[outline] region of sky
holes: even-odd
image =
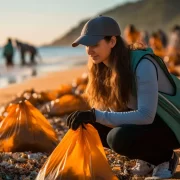
[[[7,38],[9,37],[31,43],[31,44],[40,45],[48,43],[62,36],[69,30],[73,27],[78,25],[78,23],[82,20],[96,15],[103,11],[107,10],[116,6],[116,5],[123,4],[127,2],[133,2],[138,0],[0,0],[0,46],[4,44]]]

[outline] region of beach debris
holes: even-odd
[[[35,180],[40,170],[47,160],[50,154],[48,153],[40,153],[42,152],[37,153],[33,153],[29,151],[24,151],[26,152],[17,152],[13,153],[9,152],[4,152],[0,153],[0,178],[3,180],[15,180],[13,179],[20,180]],[[119,179],[128,180],[132,179],[132,176],[124,175],[121,168],[119,171],[118,167],[120,167],[118,163],[117,162],[118,160],[123,162],[124,160],[125,162],[125,157],[121,160],[121,156],[119,156],[111,150],[104,148],[105,152],[108,159],[113,156],[114,160],[112,161],[108,160],[110,166],[111,166],[113,172]],[[23,159],[23,161],[20,160]]]
[[[65,121],[67,117],[67,115],[59,117],[53,117],[48,118],[47,116],[48,120],[52,126],[56,133],[58,137],[58,139],[60,142],[68,130],[69,129],[67,125],[66,127],[66,121]]]
[[[77,88],[80,84],[84,84],[87,85],[88,81],[88,74],[87,73],[83,73],[81,76],[75,79],[73,79],[72,84],[73,87]]]
[[[56,146],[58,142],[57,135],[56,133],[48,121],[31,103],[26,100],[20,102],[16,104],[13,104],[7,108],[8,114],[1,122],[0,135],[0,151],[3,152],[17,152],[21,151],[44,152],[52,152]],[[23,161],[23,159],[20,160]]]
[[[64,84],[60,85],[57,89],[57,94],[58,92],[57,98],[59,98],[63,96],[64,95],[70,94],[74,94],[74,89],[72,85],[70,84]]]
[[[34,89],[28,89],[24,91],[19,93],[13,97],[11,101],[10,100],[9,104],[14,104],[20,102],[18,101],[26,100],[26,99],[30,102],[32,103],[30,104],[35,104],[38,98],[38,96],[34,94],[37,94]]]
[[[122,156],[114,152],[112,149],[104,148],[106,155],[108,161],[110,165],[112,170],[116,176],[120,179],[131,179],[133,175],[130,172],[130,168],[132,168],[135,164],[135,160],[131,160],[125,156]]]
[[[84,93],[87,85],[85,84],[80,84],[80,86],[79,84],[75,90],[75,94],[80,95]]]
[[[39,99],[38,97],[39,103],[39,104],[43,104],[56,99],[58,96],[58,92],[59,94],[58,90],[51,90],[47,91],[43,91],[39,93],[38,92]]]
[[[14,152],[16,153],[8,152],[4,152],[0,153],[0,179],[5,180],[15,180],[13,179],[20,180],[34,180],[36,177],[40,169],[46,160],[49,154],[45,153],[33,153],[29,151],[25,152]]]
[[[33,106],[38,107],[40,105],[44,104],[57,98],[58,96],[58,91],[56,90],[47,91],[37,92],[33,89],[29,89],[31,90],[26,90],[21,93],[19,93],[15,96],[13,97],[11,101],[6,104],[5,109],[6,111],[6,107],[10,105],[11,104],[15,104],[21,102],[19,101],[28,100]]]
[[[50,102],[44,105],[40,108],[40,110],[43,114],[47,114],[51,116],[59,116],[71,113],[71,112],[79,110],[86,110],[90,109],[89,105],[88,104],[82,96],[78,95],[73,95],[69,94],[61,97],[60,98]]]

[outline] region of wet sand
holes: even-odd
[[[62,84],[67,84],[72,82],[72,80],[80,76],[84,73],[87,72],[87,67],[83,65],[84,66],[81,66],[75,67],[71,69],[58,72],[55,72],[49,73],[46,75],[38,77],[34,77],[19,84],[13,84],[8,86],[4,88],[0,88],[0,105],[1,105],[7,102],[12,99],[12,97],[18,93],[20,93],[25,90],[29,89],[34,88],[35,91],[44,91],[49,90],[56,89]]]

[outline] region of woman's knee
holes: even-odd
[[[128,150],[129,144],[131,140],[130,139],[130,134],[131,134],[128,130],[127,128],[117,127],[115,128],[114,128],[108,133],[107,138],[107,142],[111,149],[112,149],[116,152],[120,154],[125,154]]]

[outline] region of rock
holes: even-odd
[[[27,161],[27,159],[21,157],[17,159],[18,162],[22,162],[22,163]]]

